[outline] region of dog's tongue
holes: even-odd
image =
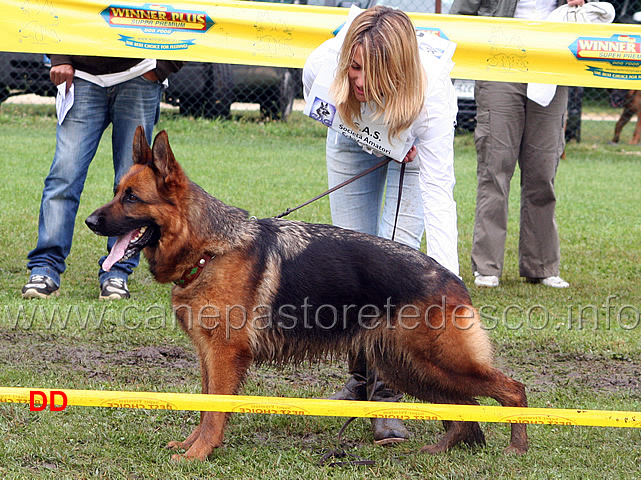
[[[101,268],[105,271],[110,271],[111,267],[121,259],[125,254],[127,248],[131,240],[138,230],[134,230],[119,237],[116,242],[112,247],[108,256],[104,261]]]

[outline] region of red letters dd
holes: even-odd
[[[34,391],[30,391],[30,401],[29,403],[30,411],[44,411],[47,407],[48,401],[46,393],[42,391],[32,390]],[[67,395],[62,391],[51,390],[49,402],[50,406],[50,411],[61,411],[65,409],[67,405]],[[41,405],[36,406],[36,397],[40,397],[37,400]],[[61,402],[55,402],[57,397],[61,397]],[[60,404],[56,407],[56,403]]]

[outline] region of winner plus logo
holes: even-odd
[[[614,66],[627,66],[638,67],[641,63],[641,37],[636,35],[613,35],[609,38],[587,37],[580,37],[569,46],[569,49],[578,60],[606,62]]]
[[[170,34],[176,31],[186,31],[196,33],[204,33],[215,24],[212,19],[204,11],[178,10],[169,5],[151,4],[146,4],[139,7],[112,5],[101,12],[103,19],[112,27],[116,27],[140,29],[145,33],[158,34]]]
[[[641,77],[641,36],[635,35],[624,35],[614,34],[610,38],[588,37],[579,37],[568,47],[577,60],[583,62],[589,62],[586,66],[588,70],[593,76],[611,79],[640,81]],[[593,62],[599,62],[599,65],[589,65]]]

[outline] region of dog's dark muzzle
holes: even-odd
[[[98,210],[89,215],[86,219],[85,223],[93,232],[99,235],[107,235],[103,232],[104,228],[104,217],[100,214]]]

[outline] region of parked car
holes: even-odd
[[[49,77],[48,58],[42,54],[0,52],[0,102],[4,101],[11,96],[21,94],[28,94],[32,93],[44,96],[55,96],[56,90]]]
[[[165,93],[165,100],[171,104],[179,106],[181,112],[190,115],[203,115],[207,117],[229,117],[231,104],[236,101],[241,102],[258,103],[264,116],[271,118],[286,119],[291,113],[294,99],[298,93],[302,93],[301,69],[193,62],[188,62],[180,71],[170,76],[169,87]],[[47,56],[42,54],[0,52],[0,103],[14,95],[33,93],[42,96],[56,96],[56,89],[49,77],[50,62]]]
[[[262,115],[269,118],[285,120],[291,113],[295,97],[302,91],[301,70],[281,67],[241,65],[197,62],[187,62],[181,70],[169,76],[169,86],[165,93],[165,99],[168,103],[178,106],[183,115],[229,118],[231,103],[236,102],[259,103]]]

